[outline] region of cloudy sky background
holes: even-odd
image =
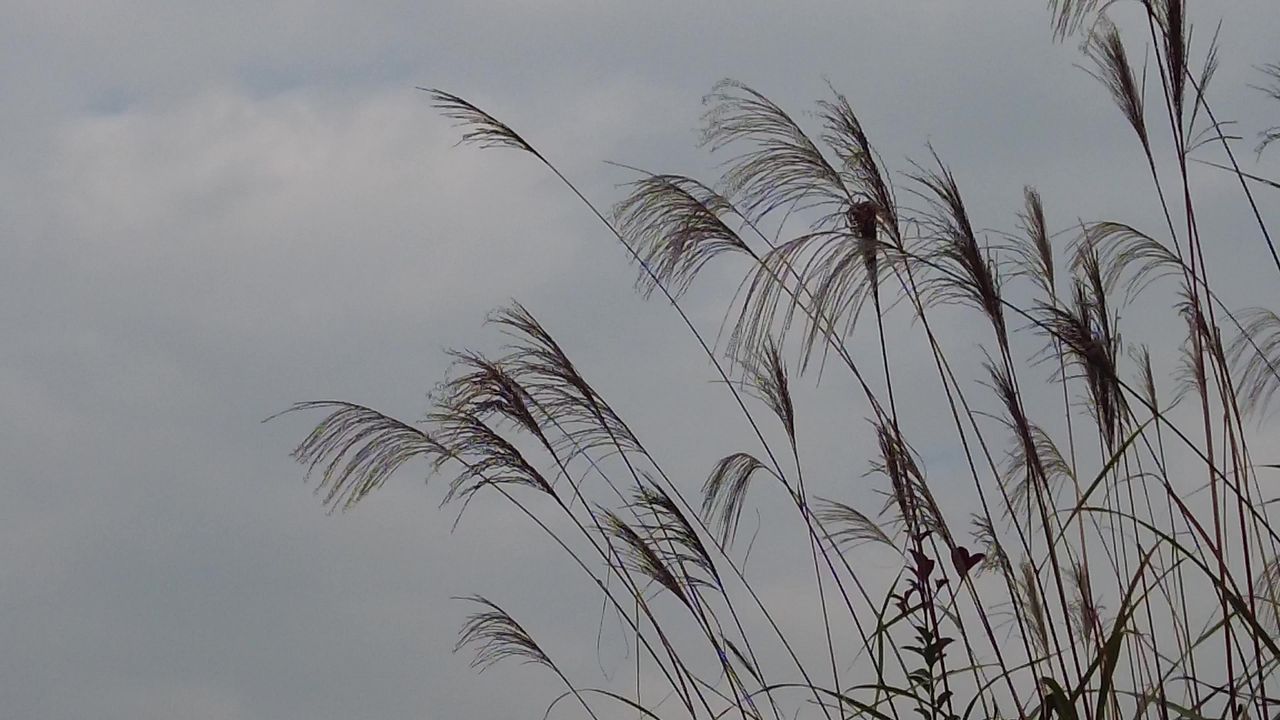
[[[717,457],[742,448],[744,429],[669,309],[636,298],[623,252],[575,199],[526,156],[453,146],[458,135],[413,86],[436,86],[464,95],[515,126],[604,207],[620,197],[625,175],[604,159],[709,177],[714,162],[696,148],[700,99],[720,77],[737,77],[797,111],[825,95],[824,76],[849,97],[890,166],[935,148],[955,170],[979,225],[1011,229],[1024,183],[1041,187],[1055,228],[1099,217],[1158,227],[1138,149],[1101,87],[1078,68],[1075,43],[1053,44],[1041,2],[932,3],[872,0],[786,4],[494,2],[55,3],[7,0],[0,35],[0,234],[5,252],[0,268],[0,620],[0,709],[11,718],[425,718],[538,716],[557,688],[533,668],[477,676],[449,651],[466,608],[448,598],[476,591],[516,602],[575,669],[592,672],[594,620],[558,600],[578,582],[550,546],[490,502],[449,533],[452,512],[435,510],[442,493],[410,472],[355,512],[328,518],[287,454],[313,418],[258,421],[300,399],[344,398],[414,420],[444,369],[443,348],[493,345],[483,315],[514,296],[536,312],[619,409],[695,486]],[[1280,114],[1247,84],[1261,80],[1251,66],[1279,60],[1280,18],[1268,0],[1231,0],[1208,10],[1225,13],[1217,109],[1250,136]],[[1233,304],[1275,304],[1274,283],[1229,177],[1200,172],[1206,221],[1218,223],[1222,252],[1213,269]],[[813,446],[860,447],[866,427],[819,413],[809,419]],[[721,307],[710,293],[691,295],[691,311],[713,332]],[[1200,48],[1218,17],[1201,14]]]

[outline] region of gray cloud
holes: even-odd
[[[824,94],[823,75],[851,98],[892,166],[932,141],[958,175],[983,223],[1009,228],[1023,183],[1040,184],[1058,227],[1086,215],[1156,223],[1155,207],[1135,207],[1126,189],[1146,179],[1116,110],[1082,71],[1074,47],[1052,44],[1042,7],[1012,1],[982,5],[878,2],[744,5],[733,11],[679,2],[607,8],[569,3],[372,3],[324,10],[302,2],[177,5],[170,3],[17,3],[0,33],[1,114],[0,225],[7,251],[0,273],[0,455],[0,707],[18,718],[438,718],[537,714],[558,690],[531,669],[498,668],[479,678],[448,652],[464,609],[448,597],[478,591],[516,599],[569,667],[585,674],[626,665],[616,642],[595,657],[596,601],[563,601],[562,587],[584,587],[547,541],[497,503],[479,503],[454,534],[415,467],[354,514],[326,518],[285,453],[308,427],[300,417],[261,426],[257,421],[297,400],[334,396],[367,403],[412,420],[423,412],[425,391],[444,373],[443,347],[494,343],[480,323],[488,309],[516,296],[536,311],[630,420],[694,485],[717,457],[748,442],[710,370],[661,303],[636,299],[626,258],[580,205],[527,157],[452,147],[457,136],[412,86],[437,85],[473,98],[519,127],[605,206],[628,176],[599,162],[608,159],[711,176],[715,161],[694,150],[699,97],[722,75],[741,77],[797,111]],[[1225,114],[1263,121],[1270,109],[1244,88],[1280,28],[1264,0],[1230,4],[1219,89]],[[802,388],[806,439],[831,487],[859,478],[871,440],[829,397],[846,388],[834,377],[831,392]],[[689,306],[707,329],[719,322],[719,298],[695,288]],[[1219,272],[1255,288],[1263,271],[1226,252]],[[1228,182],[1206,170],[1210,202],[1238,203]],[[902,372],[932,379],[929,363],[906,346]],[[1246,227],[1222,235],[1224,247],[1257,249]],[[786,608],[788,575],[780,570],[765,592]],[[808,609],[788,606],[786,623],[812,635]],[[920,436],[934,432],[935,418],[912,419]],[[969,326],[957,318],[950,332],[963,342]]]

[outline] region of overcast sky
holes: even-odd
[[[1078,68],[1076,41],[1054,44],[1041,1],[972,2],[877,1],[716,3],[432,2],[3,2],[0,29],[0,328],[0,714],[17,719],[289,719],[537,717],[558,689],[537,669],[513,667],[478,676],[449,651],[466,608],[448,598],[478,591],[514,603],[584,675],[619,662],[616,652],[593,655],[594,620],[554,604],[581,577],[495,503],[481,503],[451,535],[452,512],[436,510],[443,491],[410,470],[355,512],[327,517],[287,453],[316,417],[258,422],[296,401],[340,397],[415,420],[445,368],[444,348],[493,344],[482,323],[487,310],[517,297],[537,313],[617,406],[695,485],[745,435],[669,308],[636,298],[624,253],[578,202],[527,156],[454,146],[458,135],[414,86],[437,86],[470,98],[519,129],[603,207],[618,199],[627,176],[603,160],[709,176],[715,162],[696,147],[701,98],[720,77],[736,77],[800,112],[827,93],[824,78],[848,96],[891,167],[934,148],[955,170],[980,226],[1011,228],[1024,183],[1041,187],[1056,228],[1095,217],[1155,223],[1138,150],[1104,90]],[[1280,17],[1271,0],[1233,0],[1201,9],[1201,42],[1225,11],[1216,99],[1245,135],[1277,122],[1280,111],[1246,86],[1261,80],[1251,66],[1280,60]],[[1275,303],[1274,282],[1254,265],[1257,235],[1225,225],[1222,264],[1213,268],[1244,304]],[[1229,218],[1240,202],[1229,180],[1203,173],[1204,195]],[[849,443],[862,429],[811,418],[813,442]],[[714,333],[723,299],[694,293],[690,310]]]

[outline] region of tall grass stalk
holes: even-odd
[[[455,94],[427,89],[429,98],[473,146],[515,150],[541,162],[598,221],[639,270],[638,290],[663,298],[710,365],[740,420],[744,444],[717,461],[700,488],[688,485],[585,377],[542,323],[519,303],[495,312],[491,321],[508,341],[498,354],[457,351],[424,425],[408,424],[367,407],[341,402],[303,402],[287,411],[324,413],[293,455],[317,476],[317,490],[331,509],[350,509],[414,459],[452,475],[445,498],[464,512],[474,500],[509,502],[583,573],[577,592],[600,595],[635,643],[634,692],[598,679],[572,677],[539,642],[535,619],[477,595],[457,646],[474,648],[478,668],[511,658],[548,668],[588,717],[901,718],[1271,718],[1275,713],[1280,611],[1280,538],[1269,518],[1272,501],[1250,446],[1280,380],[1280,317],[1268,310],[1233,311],[1220,297],[1191,162],[1236,175],[1261,242],[1260,261],[1280,265],[1262,209],[1276,181],[1243,171],[1208,93],[1218,62],[1217,40],[1195,48],[1184,0],[1141,0],[1138,46],[1106,15],[1110,2],[1050,2],[1051,29],[1058,38],[1080,37],[1087,68],[1111,96],[1132,133],[1164,225],[1144,231],[1118,220],[1079,221],[1054,230],[1049,219],[1067,216],[1029,186],[1011,232],[978,231],[955,175],[937,154],[894,172],[875,150],[850,102],[837,92],[816,104],[816,133],[745,83],[723,80],[706,99],[703,146],[727,162],[719,182],[640,171],[612,210],[601,208],[520,132]],[[842,406],[869,421],[845,424],[874,447],[863,489],[816,485],[793,385],[799,379],[839,388],[844,376],[854,383]],[[737,536],[743,512],[781,491],[786,500],[771,538],[790,536],[804,549],[808,587],[788,587],[790,605],[807,608],[822,640],[803,643],[746,561],[754,550]],[[707,269],[745,268],[739,287],[725,295],[725,320],[717,336],[698,326],[683,300]],[[1186,338],[1166,347],[1130,344],[1122,332],[1122,309],[1138,304],[1177,319]],[[938,473],[965,481],[936,484],[908,432],[933,416],[945,418],[945,438],[926,438],[954,454]],[[983,324],[980,359],[946,330],[965,311]],[[925,347],[934,377],[906,377],[910,347]],[[1280,135],[1273,126],[1260,135],[1259,154]],[[937,389],[904,394],[903,382]]]

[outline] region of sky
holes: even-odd
[[[352,513],[328,515],[288,453],[317,417],[260,421],[300,400],[346,399],[416,420],[447,367],[446,348],[496,346],[485,313],[515,297],[532,309],[615,405],[696,487],[715,459],[738,447],[746,432],[670,308],[638,297],[624,252],[583,205],[529,156],[457,146],[458,130],[436,114],[419,85],[462,94],[519,130],[603,209],[622,197],[629,175],[605,160],[714,179],[717,159],[697,147],[701,99],[719,78],[736,77],[802,115],[833,86],[848,96],[888,164],[901,171],[934,148],[954,170],[980,226],[1011,229],[1025,183],[1039,186],[1058,228],[1085,218],[1156,222],[1138,149],[1105,92],[1082,68],[1076,40],[1054,43],[1043,3],[1007,0],[978,3],[904,1],[687,3],[463,2],[5,2],[0,37],[0,239],[0,457],[0,708],[13,719],[350,719],[538,716],[558,690],[535,668],[498,668],[479,676],[450,651],[467,607],[450,598],[477,592],[515,601],[575,671],[616,670],[624,660],[610,647],[595,653],[593,605],[562,600],[580,580],[549,544],[497,503],[478,503],[455,529],[439,482],[423,486],[423,468],[410,468]],[[1246,137],[1276,122],[1280,109],[1249,87],[1280,44],[1280,17],[1266,0],[1196,3],[1201,48],[1221,14],[1222,63],[1214,98]],[[1274,281],[1258,263],[1256,232],[1234,224],[1241,200],[1231,178],[1197,170],[1224,252],[1212,269],[1234,304],[1276,304]],[[855,453],[871,445],[863,426],[832,408],[806,420],[812,451]],[[694,290],[687,305],[700,326],[714,334],[726,296]],[[1245,169],[1276,174],[1276,159],[1242,152]],[[785,601],[785,571],[766,591]],[[927,360],[904,357],[907,373]]]

